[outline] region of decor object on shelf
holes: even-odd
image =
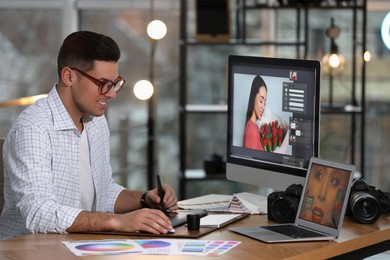
[[[196,0],[196,37],[197,41],[229,41],[231,37],[230,20],[230,13],[229,0]]]

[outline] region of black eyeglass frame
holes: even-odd
[[[91,81],[98,86],[99,94],[103,95],[107,94],[111,89],[113,86],[116,93],[122,88],[126,81],[123,77],[119,76],[118,77],[115,81],[112,81],[107,79],[102,81],[77,68],[73,67],[70,67],[71,70],[74,70],[78,72],[83,76],[87,78]]]

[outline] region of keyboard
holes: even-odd
[[[295,225],[276,225],[272,226],[261,226],[262,228],[276,232],[282,234],[295,238],[301,238],[320,237],[324,236],[326,235],[320,233],[303,228],[300,227]]]
[[[200,227],[221,227],[232,222],[241,218],[242,216],[242,214],[210,214],[200,219],[202,220],[200,222]]]

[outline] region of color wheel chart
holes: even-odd
[[[95,241],[74,241],[63,242],[74,254],[78,256],[97,255],[103,255],[124,254],[142,254],[143,252],[142,247],[141,247],[130,240],[97,240]]]
[[[135,240],[135,242],[143,248],[145,253],[148,254],[171,254],[177,252],[177,244],[173,239],[172,241],[168,240]]]

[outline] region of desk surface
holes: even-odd
[[[235,240],[243,242],[228,252],[216,258],[221,259],[321,259],[333,257],[362,249],[370,250],[366,247],[381,245],[381,250],[388,250],[390,242],[390,215],[381,216],[381,218],[373,224],[366,225],[357,223],[345,217],[345,219],[341,234],[337,241],[267,244],[240,235],[229,231],[226,227],[217,230],[199,238],[203,240],[209,239],[214,240]],[[37,259],[41,260],[50,259],[80,259],[76,256],[63,245],[61,241],[80,240],[103,239],[130,239],[128,238],[140,239],[144,238],[139,236],[133,237],[118,235],[82,234],[68,234],[64,235],[56,234],[35,234],[0,242],[0,259]],[[268,223],[266,215],[252,215],[228,226],[262,225]],[[197,256],[169,255],[137,255],[137,259],[193,259]],[[116,255],[114,256],[109,256],[109,259],[127,259],[127,255]],[[81,259],[98,259],[108,256],[86,256]],[[145,237],[145,239],[150,239],[150,237]]]

